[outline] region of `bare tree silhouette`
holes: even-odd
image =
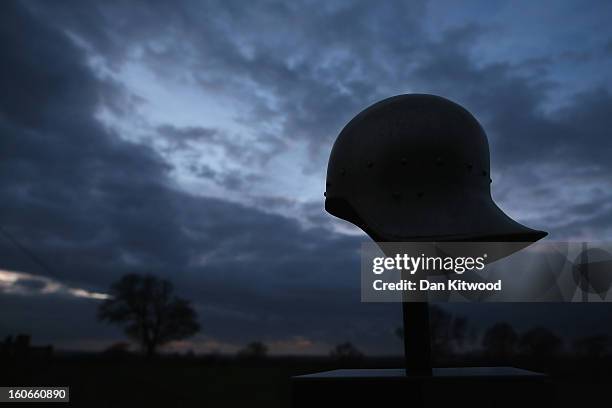
[[[468,319],[462,316],[456,316],[435,305],[429,306],[430,320],[430,332],[432,349],[435,354],[447,356],[460,350],[465,344],[469,340],[470,326]],[[394,330],[394,334],[401,340],[404,336],[404,331],[402,327],[399,327]]]
[[[594,335],[581,338],[575,341],[573,345],[574,351],[577,355],[589,358],[600,358],[605,356],[612,348],[612,337],[601,334],[599,335]]]
[[[331,350],[330,355],[333,359],[344,361],[353,361],[362,359],[365,355],[350,342],[345,342],[340,344],[339,344]]]
[[[247,358],[251,359],[258,358],[262,358],[266,356],[268,352],[268,347],[263,343],[259,341],[253,341],[248,344],[242,349],[238,352],[238,356],[242,358]]]
[[[110,293],[111,297],[103,302],[98,309],[98,317],[101,321],[105,321],[122,325],[126,335],[140,343],[147,356],[153,356],[156,352],[158,347],[171,341],[183,339],[197,333],[200,329],[197,319],[197,314],[188,301],[173,295],[173,285],[168,281],[149,275],[128,274],[111,285]]]
[[[469,323],[467,318],[449,313],[440,307],[435,305],[431,305],[429,310],[430,314],[430,321],[431,343],[432,349],[436,354],[446,356],[451,355],[461,349],[466,340],[469,327]]]
[[[107,356],[119,357],[129,354],[130,342],[120,341],[112,344],[103,351],[103,354]]]
[[[522,335],[519,344],[520,351],[525,355],[531,356],[532,358],[545,359],[549,358],[559,353],[563,347],[563,340],[550,330],[543,327],[536,327],[531,329]]]
[[[495,358],[506,360],[513,356],[515,354],[519,338],[518,334],[510,324],[504,322],[500,322],[493,325],[485,332],[482,341],[482,345],[486,354]]]

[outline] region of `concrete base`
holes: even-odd
[[[511,367],[463,367],[461,368],[434,368],[432,376],[406,376],[403,369],[343,369],[292,377],[292,394],[294,407],[389,407],[393,405],[397,407],[455,407],[459,406],[480,407],[555,406],[554,390],[546,375]]]

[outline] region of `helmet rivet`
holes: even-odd
[[[324,191],[324,197],[328,196],[327,195],[326,191],[325,193]]]
[[[492,179],[490,177],[489,179],[489,183],[492,183]]]
[[[372,161],[370,161],[367,163],[367,167],[369,168],[372,168],[374,164]]]

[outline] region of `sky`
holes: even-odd
[[[191,300],[199,313],[203,331],[192,339],[173,346],[182,350],[233,352],[252,340],[266,341],[274,353],[325,354],[335,344],[349,340],[368,353],[401,353],[401,342],[392,334],[400,322],[400,305],[359,303],[359,248],[368,238],[360,231],[323,210],[325,173],[331,146],[342,127],[361,110],[384,97],[410,92],[440,94],[463,105],[477,117],[488,134],[491,151],[493,198],[507,214],[531,228],[549,231],[551,240],[610,240],[612,236],[612,35],[611,2],[548,1],[445,1],[335,1],[253,2],[227,1],[135,2],[121,1],[5,1],[0,6],[0,153],[0,335],[32,333],[34,343],[51,343],[62,349],[99,350],[122,338],[120,330],[95,321],[95,314],[111,283],[127,273],[150,273],[172,280],[179,295]],[[521,327],[546,324],[567,335],[593,331],[612,319],[612,307],[587,305],[491,306],[484,311],[470,304],[452,307],[480,325],[506,319]]]

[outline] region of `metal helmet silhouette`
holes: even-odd
[[[328,212],[358,226],[376,241],[468,241],[533,242],[545,236],[546,232],[530,229],[509,218],[493,201],[490,191],[490,170],[488,141],[484,131],[476,119],[463,107],[442,97],[424,94],[405,94],[385,99],[367,108],[351,120],[342,130],[334,144],[328,164],[325,207]]]

